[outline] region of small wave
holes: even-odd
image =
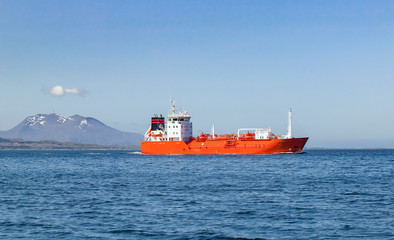
[[[120,229],[118,230],[114,230],[110,231],[110,233],[119,234],[125,233],[129,233],[140,232],[144,230],[129,229]]]
[[[345,195],[360,195],[369,196],[373,195],[373,194],[362,192],[352,191],[354,192],[346,192],[342,194]]]
[[[201,231],[197,233],[201,238],[205,239],[220,240],[264,240],[264,238],[259,238],[255,237],[251,238],[246,237],[230,236],[221,233],[210,231]]]
[[[247,210],[243,211],[239,211],[235,213],[238,215],[251,215],[255,214],[255,211]]]
[[[160,234],[152,233],[153,232],[148,232],[144,230],[140,229],[117,229],[119,230],[115,230],[109,231],[109,233],[116,234],[122,234],[131,235],[129,234],[135,235],[135,234],[146,237],[156,237],[161,236]]]
[[[127,152],[127,154],[132,154],[133,155],[138,154],[142,154],[142,152],[137,152],[139,151],[135,152]]]

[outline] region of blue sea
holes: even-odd
[[[394,150],[307,150],[304,154],[274,155],[254,155],[250,156],[234,155],[188,156],[184,155],[166,156],[153,156],[131,151],[0,151],[0,239],[222,239],[394,239]]]

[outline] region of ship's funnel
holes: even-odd
[[[157,130],[161,130],[164,129],[164,117],[160,116],[159,118],[156,114],[156,116],[151,118],[151,130],[153,131]]]

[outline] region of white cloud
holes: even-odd
[[[62,86],[58,85],[53,87],[49,90],[49,92],[50,94],[56,96],[63,96],[67,93],[69,94],[73,94],[81,96],[83,96],[87,93],[86,92],[84,89],[70,88],[63,88]]]
[[[79,94],[81,93],[81,90],[79,89],[74,88],[72,89],[64,89],[66,93]]]
[[[63,96],[65,92],[63,87],[59,85],[57,86],[56,86],[50,89],[49,92],[51,94],[57,96]]]

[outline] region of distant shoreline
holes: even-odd
[[[305,148],[304,151],[313,150],[394,150],[394,148],[330,148],[318,147],[315,147],[311,148]]]
[[[106,146],[94,144],[87,144],[68,142],[61,142],[49,140],[37,141],[29,141],[21,139],[14,139],[0,138],[0,150],[13,150],[11,151],[20,150],[22,151],[27,150],[140,150],[140,146],[134,145],[125,146],[121,145],[112,145]]]
[[[13,149],[9,148],[11,149],[0,149],[0,152],[11,151],[49,151],[140,151],[140,149],[131,149],[125,148],[119,149],[113,149],[109,148],[105,149],[106,148],[98,149],[65,149],[67,148],[61,149]]]

